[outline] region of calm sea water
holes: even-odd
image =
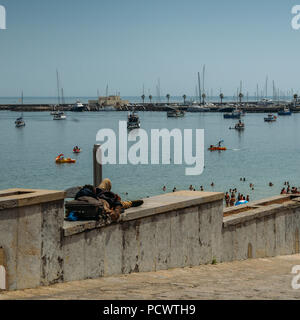
[[[267,123],[263,122],[264,114],[247,114],[244,118],[246,129],[241,133],[228,129],[235,124],[236,120],[224,120],[222,113],[187,113],[185,117],[177,119],[168,118],[164,112],[139,112],[142,128],[149,131],[156,128],[205,129],[205,169],[201,176],[185,176],[185,165],[137,165],[108,165],[103,167],[103,175],[112,179],[113,190],[125,197],[125,192],[129,192],[127,198],[131,199],[150,196],[162,193],[162,186],[167,185],[167,191],[172,191],[175,185],[177,189],[187,189],[191,183],[198,191],[202,184],[207,191],[226,191],[230,188],[236,187],[242,194],[249,195],[252,200],[274,195],[279,193],[285,181],[289,181],[292,186],[300,186],[300,114],[278,118],[276,123]],[[15,128],[14,122],[19,114],[2,110],[0,114],[0,189],[19,187],[29,188],[64,189],[74,186],[92,183],[92,151],[98,129],[109,128],[117,131],[119,120],[126,120],[127,112],[67,113],[67,121],[53,121],[49,113],[24,113],[26,128]],[[55,158],[60,152],[77,159],[77,164],[55,165]],[[207,151],[210,144],[214,144],[222,138],[224,145],[229,149],[223,153]],[[83,151],[80,155],[73,155],[72,151],[73,145],[79,145]],[[255,190],[251,191],[249,187],[250,182],[255,184]],[[246,177],[247,182],[241,182],[239,177]],[[270,181],[274,182],[274,187],[268,187]],[[210,187],[212,181],[216,186]]]

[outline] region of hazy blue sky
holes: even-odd
[[[266,76],[271,80],[275,80],[278,88],[300,90],[300,30],[296,31],[291,28],[291,8],[300,1],[278,0],[146,0],[0,0],[0,4],[5,6],[7,11],[7,31],[0,30],[0,96],[17,96],[23,88],[25,96],[56,96],[56,69],[58,67],[66,96],[95,96],[98,88],[103,95],[107,82],[111,93],[118,91],[123,95],[141,95],[144,83],[146,94],[156,95],[157,78],[161,80],[162,94],[181,95],[194,95],[197,82],[197,72],[206,64],[206,88],[213,88],[216,94],[220,87],[226,95],[233,95],[241,79],[251,95],[255,92],[257,81],[263,88]]]

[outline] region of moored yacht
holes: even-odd
[[[20,127],[26,126],[25,125],[25,123],[23,119],[23,114],[22,116],[16,119],[15,124],[17,128]]]
[[[134,111],[128,115],[127,125],[127,129],[131,130],[132,129],[136,129],[140,128],[140,123],[139,116]]]
[[[85,111],[85,106],[79,101],[81,100],[77,100],[75,104],[73,106],[71,110],[71,111],[76,112],[81,112]]]
[[[63,111],[60,111],[55,114],[54,115],[53,120],[65,120],[66,118],[66,116]]]
[[[279,111],[278,110],[278,115],[291,115],[292,114],[291,110],[287,107],[284,107],[284,109]]]

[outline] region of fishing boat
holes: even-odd
[[[226,151],[227,149],[226,147],[222,147],[221,145],[224,141],[222,140],[220,141],[219,141],[217,145],[212,145],[207,149],[210,151]]]
[[[264,120],[266,122],[275,122],[277,119],[277,117],[272,114],[268,114],[268,117],[265,117]]]
[[[76,160],[74,159],[68,158],[64,158],[64,154],[59,154],[61,155],[58,155],[56,159],[56,163],[60,164],[65,163],[76,163]]]
[[[185,114],[184,111],[176,109],[171,109],[173,110],[167,111],[167,117],[171,118],[169,117],[175,118],[184,117]]]
[[[18,128],[20,127],[24,127],[25,125],[25,123],[23,119],[23,115],[22,113],[21,117],[17,118],[15,122],[15,126]]]
[[[63,111],[58,111],[60,112],[55,113],[53,119],[54,120],[65,120],[66,118],[66,116]]]
[[[224,119],[240,119],[241,115],[241,112],[238,110],[236,110],[230,113],[226,113],[223,115]]]
[[[288,107],[284,107],[284,109],[279,111],[278,110],[278,115],[284,116],[286,115],[290,115],[293,113],[291,111]]]
[[[139,116],[134,111],[128,115],[127,125],[127,129],[131,130],[132,129],[136,129],[140,128],[140,123]]]

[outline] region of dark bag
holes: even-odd
[[[68,220],[68,217],[71,212],[72,214],[72,218],[74,217],[79,221],[83,221],[92,220],[99,221],[101,217],[102,218],[106,220],[107,219],[107,215],[105,213],[103,205],[100,201],[92,201],[86,200],[87,196],[86,198],[85,196],[85,200],[75,200],[67,202],[66,202],[65,206],[66,210],[66,220]],[[96,200],[94,199],[92,198],[92,200]]]

